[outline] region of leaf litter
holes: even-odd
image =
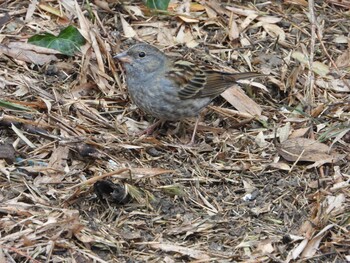
[[[350,168],[349,163],[350,123],[349,70],[348,1],[257,1],[253,2],[187,1],[170,1],[168,11],[156,12],[139,1],[116,3],[105,1],[84,2],[72,0],[42,2],[0,1],[0,133],[0,262],[128,262],[180,262],[189,261],[208,262],[289,262],[297,260],[312,262],[344,262],[349,259]],[[134,106],[128,98],[122,69],[111,57],[140,40],[156,45],[170,55],[210,65],[213,69],[234,72],[256,71],[269,76],[239,84],[228,90],[203,111],[194,148],[183,145],[190,140],[193,124],[190,119],[182,123],[165,123],[149,136],[135,134],[154,121]],[[69,25],[76,27],[86,42],[73,57],[61,56],[57,51],[28,44],[29,37],[48,32],[55,36]]]

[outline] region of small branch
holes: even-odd
[[[309,105],[313,104],[314,92],[314,81],[315,83],[314,77],[313,66],[314,54],[316,35],[316,22],[314,10],[314,0],[310,0],[308,1],[309,7],[309,19],[311,26],[311,38],[310,42],[309,63],[309,67],[308,78],[306,84],[306,98]]]

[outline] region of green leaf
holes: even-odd
[[[35,35],[29,38],[28,42],[35,45],[39,46],[53,49],[59,51],[63,54],[70,56],[73,56],[76,51],[80,49],[80,45],[81,46],[85,44],[85,39],[76,28],[72,26],[68,26],[60,32],[58,36],[55,36],[49,33],[46,33],[42,35]]]
[[[153,9],[163,10],[167,10],[170,0],[147,0],[146,5],[148,8]]]
[[[0,100],[0,107],[1,107],[13,110],[19,110],[30,111],[31,109],[27,107],[17,104],[2,100]]]

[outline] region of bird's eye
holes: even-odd
[[[144,56],[146,55],[145,52],[140,52],[139,55],[140,58],[146,57]]]

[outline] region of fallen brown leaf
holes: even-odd
[[[262,111],[261,107],[254,101],[245,94],[241,89],[237,88],[232,88],[228,89],[220,95],[223,97],[233,106],[238,110],[245,113],[248,113],[254,116],[260,116]]]
[[[337,160],[340,155],[336,153],[329,153],[330,147],[325,144],[312,139],[297,137],[299,138],[295,138],[289,139],[280,144],[277,148],[278,153],[285,159],[293,162],[297,161],[318,162],[326,161],[327,162],[331,162]]]

